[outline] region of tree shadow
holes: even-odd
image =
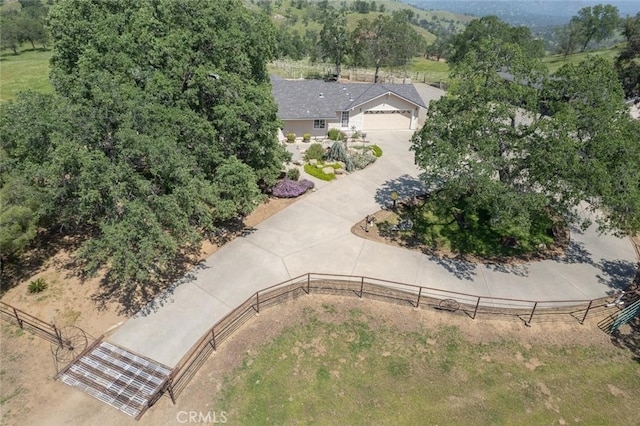
[[[58,230],[50,230],[48,231],[39,233],[26,251],[19,256],[11,257],[3,257],[0,269],[0,296],[4,295],[7,291],[39,272],[55,255],[61,251],[74,252],[85,241],[90,230],[85,233],[80,232],[75,234],[65,233]]]
[[[429,260],[439,265],[458,279],[472,281],[474,277],[477,264],[466,260],[461,256],[456,256],[455,258],[443,257],[431,254],[426,254]]]
[[[172,284],[167,288],[155,296],[141,308],[137,312],[138,315],[145,316],[157,311],[168,302],[173,302],[172,296],[177,288],[182,285],[196,280],[199,273],[203,270],[208,268],[204,262],[200,262],[193,268],[186,273],[179,279]]]
[[[636,316],[625,325],[620,328],[610,336],[612,344],[618,348],[630,350],[633,354],[632,359],[639,363],[640,363],[640,316]]]
[[[585,247],[584,243],[575,241],[574,239],[570,240],[565,249],[564,254],[559,256],[555,259],[557,262],[571,264],[585,264],[596,265],[593,259],[591,254]]]
[[[171,262],[171,266],[165,271],[154,275],[153,279],[129,285],[123,285],[115,279],[111,279],[109,273],[101,280],[99,290],[91,298],[97,305],[99,309],[106,309],[108,304],[114,302],[118,303],[118,313],[129,316],[135,314],[139,314],[145,316],[156,311],[170,301],[175,289],[181,285],[195,280],[200,271],[207,268],[203,261],[195,263],[193,259],[200,254],[199,249],[184,252]],[[257,228],[245,226],[244,216],[237,216],[221,224],[214,233],[204,235],[213,244],[222,246],[238,237],[245,237],[255,232]],[[77,264],[72,270],[79,271],[84,270]]]
[[[418,178],[408,175],[403,175],[397,178],[387,181],[381,187],[377,189],[375,196],[375,200],[383,209],[392,207],[393,203],[392,196],[394,192],[398,194],[398,200],[405,200],[422,195],[427,191],[424,185]]]
[[[118,306],[118,314],[129,316],[138,313],[145,316],[159,309],[170,301],[175,289],[181,285],[195,280],[198,272],[206,267],[202,261],[193,267],[192,259],[187,253],[177,258],[169,270],[146,281],[124,285],[116,279],[111,278],[111,274],[107,273],[100,281],[99,290],[90,297],[100,310],[106,309],[110,303],[116,302]]]
[[[628,288],[636,275],[638,270],[638,264],[629,261],[617,260],[604,260],[597,265],[602,272],[603,273],[596,276],[600,284],[606,285],[615,290],[623,290]]]
[[[523,263],[516,263],[512,264],[506,263],[497,263],[489,262],[485,263],[485,267],[489,270],[508,274],[512,274],[521,277],[528,277],[529,270],[527,264]]]

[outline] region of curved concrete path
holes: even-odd
[[[257,226],[254,232],[231,242],[210,257],[181,282],[119,328],[108,340],[172,367],[213,324],[258,290],[308,272],[359,275],[484,296],[536,300],[564,300],[593,299],[608,295],[613,289],[626,286],[634,276],[637,260],[633,246],[627,238],[620,239],[610,235],[598,235],[593,227],[584,232],[572,232],[572,240],[565,258],[509,267],[442,260],[418,253],[359,238],[350,232],[351,226],[389,203],[391,191],[398,191],[402,197],[419,193],[422,189],[409,147],[410,131],[368,133],[367,138],[381,146],[385,154],[372,166],[329,183],[317,181],[317,191],[309,194]]]

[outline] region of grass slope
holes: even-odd
[[[563,66],[567,64],[571,64],[575,65],[589,57],[594,56],[599,56],[604,58],[613,64],[615,60],[622,50],[622,47],[615,46],[617,47],[603,49],[591,50],[584,52],[575,53],[567,56],[561,55],[550,55],[543,58],[543,61],[547,66],[552,74]]]
[[[5,50],[0,56],[0,102],[6,102],[9,100],[14,99],[19,92],[30,90],[48,93],[52,92],[53,88],[48,78],[49,70],[49,61],[52,51],[34,50],[21,50],[17,56]]]
[[[226,383],[224,395],[212,405],[226,412],[235,424],[492,424],[560,424],[578,422],[585,424],[633,424],[636,419],[636,394],[638,382],[638,365],[627,352],[608,346],[566,344],[555,346],[549,343],[532,345],[511,340],[497,339],[492,342],[474,343],[466,339],[457,327],[446,325],[430,326],[419,331],[402,331],[388,325],[382,317],[355,308],[345,312],[330,304],[323,304],[323,311],[307,308],[302,323],[287,328],[271,342],[245,356],[243,364]]]

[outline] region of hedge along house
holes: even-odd
[[[328,82],[320,80],[288,80],[272,77],[272,92],[278,106],[278,116],[284,122],[283,134],[294,133],[298,138],[307,133],[314,137],[326,136],[329,129],[336,128],[346,132],[354,129],[365,132],[372,130],[413,130],[417,128],[420,109],[426,107],[418,92],[412,84],[384,84]]]

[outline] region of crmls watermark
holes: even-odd
[[[176,416],[177,421],[180,423],[204,423],[211,424],[226,423],[228,419],[226,411],[208,411],[204,412],[200,411],[179,411]]]

